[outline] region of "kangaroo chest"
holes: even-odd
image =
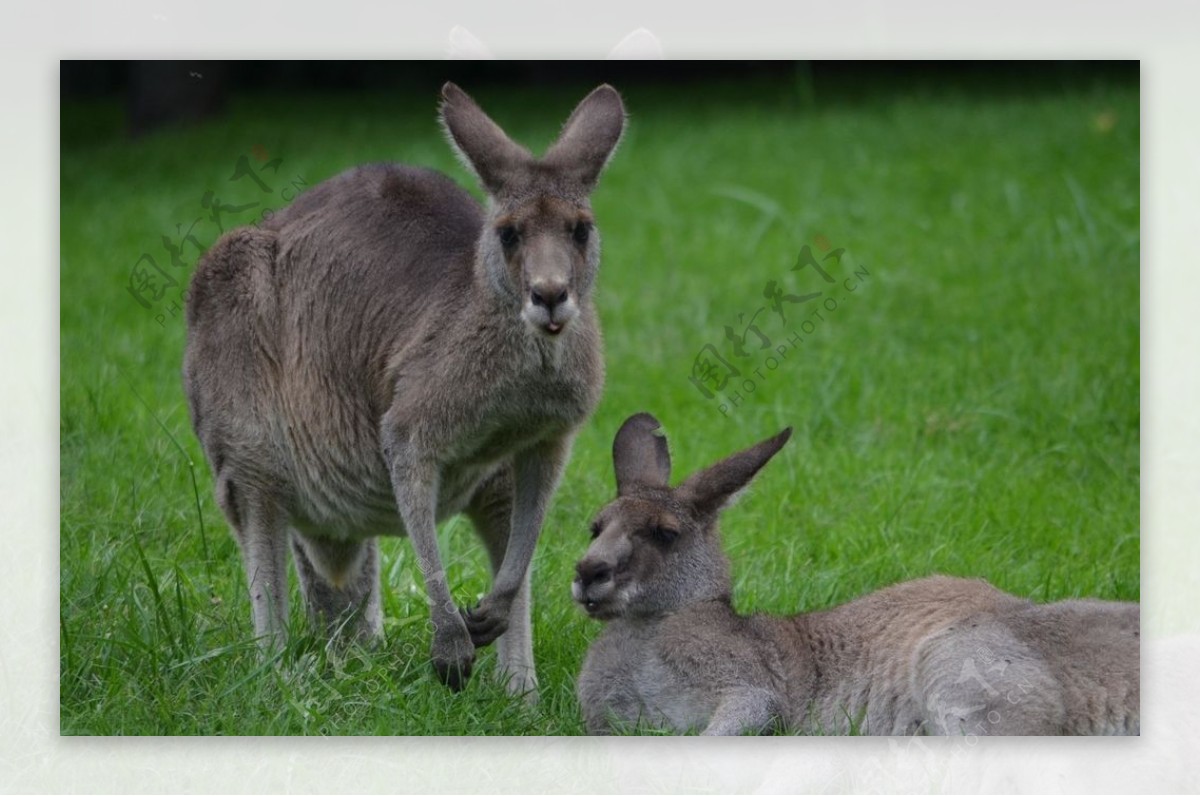
[[[580,679],[581,698],[603,715],[613,714],[623,723],[631,726],[638,724],[681,732],[704,729],[717,707],[718,694],[714,689],[699,687],[693,678],[680,671],[676,663],[662,653],[651,629],[625,625],[610,626],[591,648]]]

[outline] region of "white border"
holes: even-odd
[[[0,508],[7,550],[0,561],[0,791],[177,792],[638,791],[1083,791],[1200,790],[1194,748],[1200,748],[1200,697],[1193,673],[1200,658],[1200,539],[1194,524],[1200,515],[1200,376],[1200,329],[1196,322],[1200,165],[1196,7],[1163,3],[1075,3],[1022,0],[993,6],[947,2],[741,2],[710,7],[620,2],[598,4],[439,4],[417,10],[411,4],[192,2],[144,0],[111,6],[77,1],[23,9],[6,4],[0,29],[3,168],[0,313]],[[1143,59],[1143,474],[1144,736],[1139,739],[998,739],[962,753],[928,739],[918,746],[881,739],[259,739],[59,739],[57,718],[58,404],[58,59],[96,57],[445,57],[455,25],[462,25],[498,57],[549,56],[602,57],[636,27],[652,30],[667,57],[1108,57]]]

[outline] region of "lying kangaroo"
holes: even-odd
[[[319,625],[365,640],[381,635],[380,566],[376,535],[409,535],[427,587],[433,626],[432,661],[441,680],[457,690],[470,674],[476,648],[499,638],[498,669],[515,692],[534,688],[528,570],[549,500],[568,458],[573,434],[598,403],[603,381],[601,339],[591,295],[601,253],[588,198],[623,131],[625,113],[618,92],[604,85],[581,101],[544,157],[538,159],[512,141],[457,85],[444,85],[441,120],[450,142],[489,195],[486,209],[441,173],[397,164],[354,168],[309,190],[260,228],[240,228],[223,236],[199,264],[190,289],[184,378],[193,424],[214,472],[216,496],[241,546],[252,603],[254,631],[269,644],[278,643],[287,623],[287,550],[289,538],[308,614]],[[475,609],[460,613],[453,602],[438,552],[435,523],[458,513],[467,514],[485,544],[495,572],[493,588]]]
[[[588,652],[577,686],[588,731],[599,734],[641,723],[677,731],[721,735],[779,729],[824,733],[982,735],[1139,734],[1139,607],[1133,604],[1078,599],[1040,606],[999,591],[983,581],[936,576],[896,585],[828,610],[788,617],[741,616],[732,609],[729,565],[718,539],[717,514],[790,438],[790,429],[697,473],[672,490],[668,448],[657,421],[646,413],[627,419],[613,442],[618,498],[601,510],[591,529],[595,540],[578,566],[572,594],[590,616],[610,623]]]

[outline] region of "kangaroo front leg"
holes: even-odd
[[[702,735],[717,735],[722,736],[741,735],[749,731],[759,735],[768,728],[776,716],[775,699],[769,691],[756,688],[739,688],[725,694],[713,714],[707,727],[703,730]]]
[[[477,607],[466,613],[467,626],[475,646],[483,646],[490,643],[506,631],[514,606],[522,615],[513,618],[528,635],[530,604],[526,582],[529,568],[550,499],[557,485],[570,451],[570,438],[563,437],[541,444],[516,456],[514,460],[514,503],[511,528],[504,557],[491,589]],[[533,676],[532,643],[521,647],[528,651],[527,672],[531,680]]]
[[[413,456],[407,444],[395,445],[385,447],[394,492],[401,517],[414,549],[425,584],[433,632],[431,656],[434,668],[440,680],[453,690],[461,690],[469,678],[474,659],[474,645],[450,593],[437,545],[436,518],[438,468],[431,460]]]

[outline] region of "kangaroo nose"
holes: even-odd
[[[581,584],[584,588],[594,585],[600,585],[608,582],[612,576],[612,568],[608,563],[601,561],[590,561],[585,559],[577,564],[576,568]]]
[[[542,306],[552,313],[557,306],[565,302],[568,297],[568,291],[565,285],[555,283],[553,284],[541,284],[533,286],[531,290],[531,301],[536,306]]]

